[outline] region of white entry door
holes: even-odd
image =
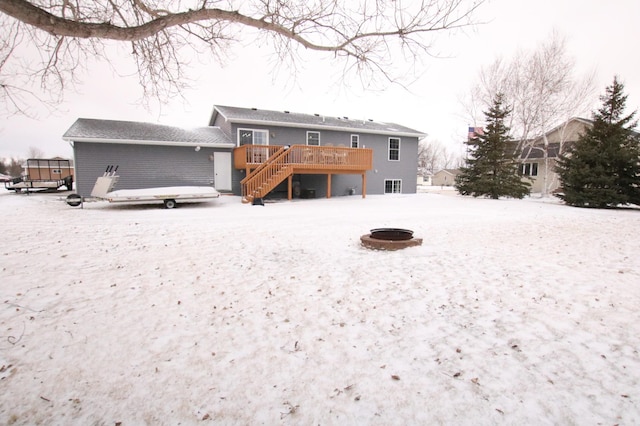
[[[232,175],[231,152],[214,152],[214,185],[217,190],[222,191],[232,191]]]

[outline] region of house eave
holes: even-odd
[[[228,119],[232,124],[245,125],[273,126],[319,130],[326,130],[347,132],[373,134],[393,136],[411,137],[422,138],[426,137],[427,133],[408,132],[390,130],[370,129],[365,129],[357,127],[312,124],[302,123],[282,122],[276,121],[244,119]]]
[[[236,147],[236,145],[232,143],[220,143],[198,142],[186,142],[168,141],[146,140],[118,139],[92,138],[80,137],[63,137],[62,139],[70,143],[79,142],[113,144],[125,144],[142,145],[165,146],[197,147],[208,148],[220,148],[231,149]]]

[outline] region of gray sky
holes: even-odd
[[[0,157],[26,157],[30,147],[38,148],[47,156],[72,156],[71,147],[60,138],[78,117],[153,122],[164,124],[193,127],[206,125],[214,104],[311,113],[395,122],[428,133],[428,140],[437,140],[455,149],[460,147],[470,120],[465,116],[458,99],[471,87],[481,66],[490,64],[498,56],[509,58],[519,49],[532,49],[548,39],[554,29],[567,40],[567,52],[575,59],[577,76],[595,71],[597,96],[603,93],[616,74],[624,84],[628,96],[627,113],[640,108],[640,56],[636,51],[640,36],[640,0],[490,0],[479,10],[478,20],[487,22],[463,33],[440,35],[434,46],[444,58],[440,59],[425,58],[422,76],[406,90],[395,85],[381,91],[364,91],[360,84],[342,85],[336,84],[338,70],[318,52],[303,52],[304,61],[295,74],[283,68],[274,74],[269,51],[263,46],[250,46],[236,49],[224,67],[213,64],[191,67],[194,89],[184,92],[184,98],[150,111],[136,104],[141,96],[136,77],[115,76],[105,64],[94,64],[76,93],[67,93],[65,102],[53,116],[40,111],[38,120],[17,116],[6,118],[0,126]],[[595,97],[594,108],[599,105]]]

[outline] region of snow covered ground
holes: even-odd
[[[68,207],[60,194],[0,194],[2,221],[0,333],[0,424],[244,424],[398,425],[413,424],[621,424],[640,424],[640,210],[578,210],[548,199],[494,200],[465,198],[447,192],[389,196],[349,197],[270,203],[263,207],[241,204],[238,197],[224,196],[209,203],[184,205],[170,211],[158,207],[86,203],[84,209]],[[424,245],[393,252],[371,251],[360,246],[359,237],[375,227],[411,228]]]

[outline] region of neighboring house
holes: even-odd
[[[431,186],[432,184],[432,176],[431,174],[427,174],[424,176],[418,175],[417,178],[417,185],[420,186]]]
[[[434,186],[452,186],[455,184],[455,180],[456,176],[460,174],[460,169],[444,169],[439,171],[434,174],[431,180],[431,184]]]
[[[120,178],[117,188],[128,189],[148,187],[187,185],[213,185],[220,191],[242,195],[248,200],[274,195],[312,197],[354,194],[415,193],[418,141],[426,134],[397,124],[347,118],[223,106],[215,106],[208,127],[189,130],[155,124],[108,120],[78,119],[62,138],[73,144],[78,194],[88,196],[97,177],[103,174],[108,165],[117,165]]]
[[[555,169],[559,155],[565,151],[572,143],[576,142],[586,128],[592,126],[592,121],[582,118],[573,118],[561,124],[545,134],[533,139],[531,143],[526,144],[520,155],[521,165],[521,174],[527,177],[529,182],[531,182],[531,193],[551,193],[560,187],[560,182]],[[545,139],[547,144],[547,156],[546,161],[544,153]],[[544,191],[545,183],[546,176],[546,191]]]
[[[524,143],[524,148],[520,155],[520,172],[531,184],[531,193],[542,193],[545,185],[545,173],[547,182],[547,190],[550,194],[560,186],[559,178],[555,170],[556,163],[559,156],[569,146],[576,141],[586,128],[592,125],[592,121],[582,118],[572,118],[544,134]],[[455,182],[455,178],[459,173],[459,169],[444,169],[434,174],[431,185],[438,186],[452,186]],[[547,147],[547,157],[545,161],[544,149],[546,139]],[[517,149],[514,141],[513,150]]]

